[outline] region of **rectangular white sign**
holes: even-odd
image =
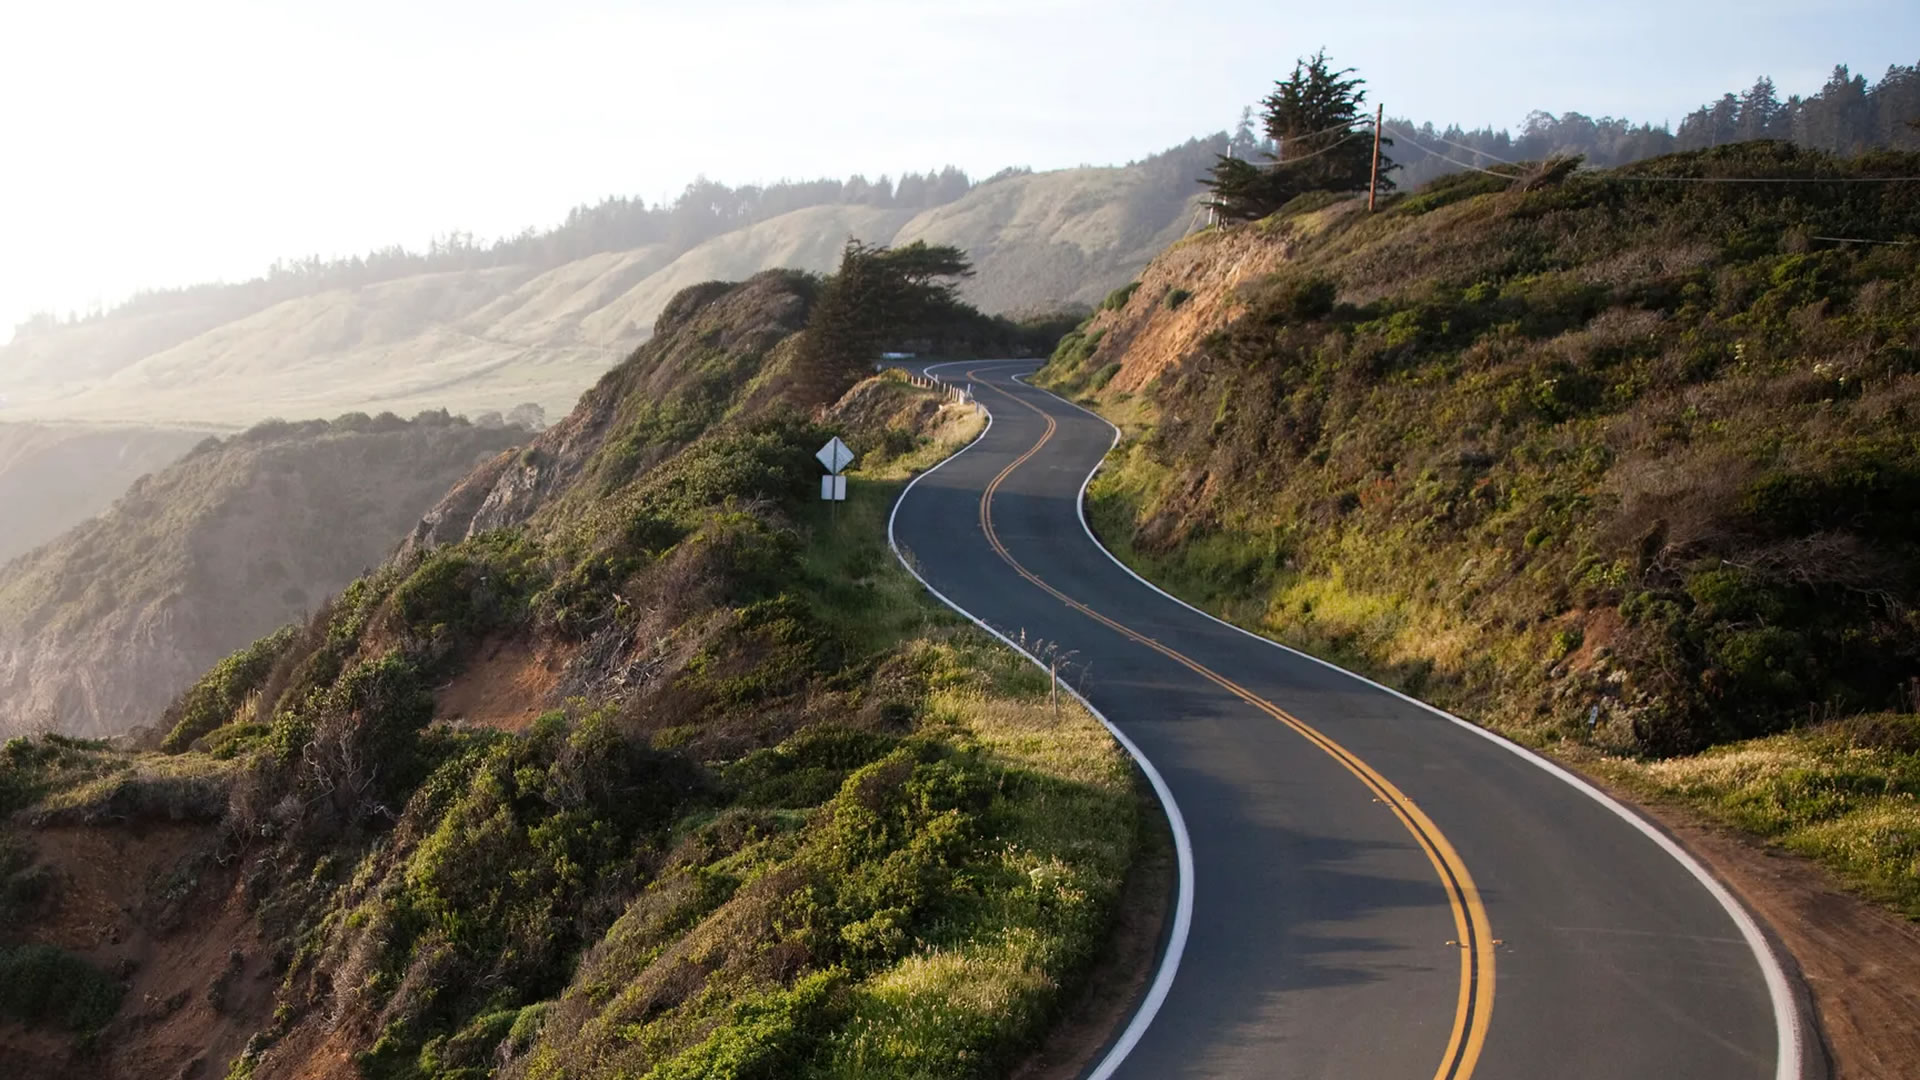
[[[831,501],[846,501],[846,477],[842,475],[821,476],[821,499]]]

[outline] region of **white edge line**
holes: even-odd
[[[1754,955],[1766,984],[1777,1028],[1775,1080],[1802,1080],[1804,1065],[1801,1018],[1788,977],[1758,923],[1744,907],[1698,860],[1640,815],[1559,764],[1488,729],[1338,665],[1263,636],[1222,619],[1170,593],[1140,575],[1113,554],[1091,530],[1085,512],[1086,492],[1093,478],[1105,464],[1105,455],[1082,482],[1076,508],[1083,530],[1104,555],[1134,579],[1160,595],[1212,621],[1272,647],[1340,673],[1432,713],[1499,746],[1557,778],[1602,805],[1651,840],[1690,873],[1726,911]],[[1107,424],[1114,432],[1109,454],[1123,436],[1119,428],[1098,413],[1014,375],[1017,380]]]
[[[1194,875],[1191,841],[1179,807],[1163,777],[1136,744],[1096,708],[1078,689],[1065,682],[1060,685],[1111,733],[1146,775],[1168,820],[1176,851],[1178,891],[1172,927],[1155,978],[1127,1026],[1085,1080],[1106,1080],[1113,1075],[1146,1032],[1168,994],[1178,970],[1192,923]],[[910,563],[895,542],[895,523],[900,507],[917,483],[980,443],[992,426],[993,413],[980,403],[988,422],[979,435],[966,446],[914,477],[896,500],[888,519],[888,543],[899,562],[931,595],[1046,672],[1047,666],[1038,658],[934,588]],[[930,378],[932,369],[945,363],[921,369]],[[955,361],[946,363],[983,363],[971,361]]]

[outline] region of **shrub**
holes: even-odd
[[[1263,306],[1289,320],[1301,322],[1323,318],[1333,312],[1338,292],[1337,283],[1325,275],[1283,275],[1267,283],[1258,295],[1258,300]]]
[[[1164,305],[1169,310],[1177,310],[1193,295],[1191,291],[1185,288],[1177,287],[1170,290],[1165,294]]]
[[[163,723],[170,729],[159,747],[166,753],[180,753],[205,734],[232,721],[245,699],[259,689],[278,660],[295,641],[300,628],[288,626],[237,651],[217,664],[183,693],[163,714]]]
[[[1101,310],[1118,310],[1126,306],[1141,283],[1136,280],[1114,290],[1102,301]]]
[[[0,946],[0,1014],[31,1024],[58,1026],[77,1033],[90,1033],[103,1027],[116,1013],[125,988],[77,956],[50,945]]]
[[[770,990],[734,1005],[728,1020],[705,1041],[649,1072],[648,1080],[773,1080],[798,1075],[814,1047],[845,1014],[846,972],[831,968],[807,975],[790,988]]]

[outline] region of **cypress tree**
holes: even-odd
[[[1297,62],[1292,74],[1262,101],[1264,134],[1280,149],[1278,155],[1263,154],[1264,164],[1221,155],[1202,184],[1212,192],[1207,204],[1225,216],[1250,220],[1268,215],[1295,196],[1308,191],[1352,192],[1367,189],[1371,177],[1372,135],[1364,109],[1364,79],[1355,76],[1353,68],[1334,69],[1324,50]],[[1387,191],[1394,186],[1387,172],[1397,167],[1382,153],[1380,186]],[[1381,139],[1383,150],[1392,145],[1391,139]]]

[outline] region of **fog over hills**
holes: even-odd
[[[1033,312],[1094,303],[1193,223],[1197,198],[1193,179],[1225,142],[1221,137],[1192,143],[1133,165],[1004,175],[932,208],[842,203],[808,206],[732,228],[680,250],[670,240],[542,262],[541,254],[469,269],[433,270],[280,298],[239,286],[159,295],[94,320],[33,330],[0,351],[0,419],[46,419],[242,426],[270,416],[298,418],[390,410],[405,416],[431,407],[475,414],[531,401],[561,415],[593,380],[646,339],[655,317],[677,290],[704,280],[740,280],[768,267],[830,270],[848,237],[890,246],[920,240],[957,245],[971,254],[978,271],[962,293],[989,312]]]
[[[106,509],[115,496],[141,475],[160,469],[207,435],[205,431],[182,428],[104,427],[0,423],[0,532],[0,564],[48,540],[73,525]]]
[[[477,427],[441,413],[426,413],[412,421],[361,416],[296,424],[264,424],[224,440],[206,439],[179,460],[140,478],[109,510],[0,568],[0,737],[35,726],[93,736],[153,723],[170,698],[221,655],[313,609],[364,569],[384,559],[410,524],[474,464],[529,436],[520,427]]]

